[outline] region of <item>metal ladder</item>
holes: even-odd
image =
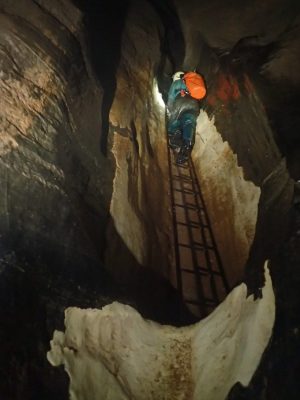
[[[206,316],[222,301],[229,291],[229,286],[224,271],[221,260],[213,234],[200,187],[191,158],[184,165],[176,165],[173,149],[168,148],[168,156],[170,179],[170,188],[172,208],[172,214],[174,238],[174,248],[176,269],[175,273],[177,289],[186,305],[197,317],[202,318]]]

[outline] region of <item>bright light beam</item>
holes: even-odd
[[[158,87],[157,80],[155,77],[153,80],[153,90],[154,98],[158,106],[163,110],[165,109],[165,104],[163,100],[162,95],[159,91]]]

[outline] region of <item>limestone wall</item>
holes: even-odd
[[[109,247],[107,253],[106,262],[108,267],[115,266],[115,270],[128,267],[128,272],[131,265],[124,265],[126,251],[116,251],[122,241],[135,260],[137,264],[157,269],[162,274],[166,273],[169,260],[170,233],[169,190],[167,163],[167,152],[165,134],[165,114],[163,102],[159,101],[156,78],[156,72],[161,58],[159,33],[161,28],[159,20],[153,9],[147,3],[133,2],[128,14],[122,38],[122,49],[120,63],[117,74],[117,86],[113,104],[110,113],[110,131],[112,146],[112,150],[116,163],[116,169],[114,178],[112,199],[110,208],[113,226],[108,236]],[[114,231],[118,234],[111,236]]]
[[[195,146],[193,154],[196,169],[198,173],[202,190],[218,248],[229,283],[233,286],[243,275],[243,270],[249,255],[249,251],[253,241],[255,233],[260,195],[260,188],[245,179],[242,168],[238,164],[237,157],[233,152],[228,142],[223,141],[222,137],[214,125],[214,118],[209,118],[206,112],[202,110],[198,119]]]

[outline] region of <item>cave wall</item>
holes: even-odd
[[[291,69],[299,54],[298,42],[296,33],[299,8],[299,3],[293,0],[284,1],[278,0],[265,1],[255,0],[248,0],[241,2],[237,0],[223,2],[206,0],[202,1],[201,6],[197,0],[188,0],[184,3],[179,0],[173,0],[179,16],[183,33],[187,44],[184,63],[186,67],[193,68],[202,63],[201,41],[207,43],[210,48],[217,50],[221,53],[228,52],[241,40],[248,38],[254,39],[257,44],[263,45],[277,41],[287,42],[291,41],[295,43],[289,48],[288,55],[285,59],[287,69],[279,67],[283,62],[284,45],[279,52],[276,58],[272,59],[270,69],[278,71],[289,80],[293,80],[296,74],[293,69],[292,76],[287,73]]]
[[[162,27],[157,15],[151,6],[146,2],[137,2],[133,1],[129,10],[122,38],[122,48],[120,62],[117,74],[117,84],[116,91],[110,114],[110,132],[111,150],[116,160],[116,171],[114,179],[111,205],[110,209],[112,218],[108,241],[109,246],[106,256],[106,262],[107,266],[114,269],[114,273],[120,276],[124,267],[123,278],[130,273],[131,269],[134,265],[146,266],[160,271],[163,275],[167,275],[167,268],[170,261],[170,215],[168,194],[167,165],[167,152],[165,134],[165,118],[163,102],[159,102],[159,94],[157,88],[156,75],[161,59],[160,38]],[[120,240],[124,242],[124,252],[120,251]],[[126,266],[126,253],[128,253]]]
[[[219,71],[211,82],[209,93],[203,104],[204,109],[198,119],[195,148],[193,154],[206,203],[222,258],[231,283],[237,282],[245,277],[245,265],[247,270],[246,276],[256,281],[249,286],[261,285],[257,272],[265,260],[275,254],[276,248],[283,242],[288,226],[288,215],[293,195],[293,183],[289,175],[285,161],[278,148],[264,108],[254,86],[246,75],[237,76]]]
[[[237,156],[232,150],[228,142],[224,141],[214,124],[214,117],[209,117],[203,109],[198,119],[196,133],[195,147],[193,155],[195,165],[201,184],[202,193],[205,198],[207,210],[210,216],[212,227],[226,274],[230,286],[234,286],[243,276],[243,272],[255,234],[258,210],[258,205],[261,193],[260,188],[244,177],[243,168],[238,165]]]
[[[237,155],[238,164],[243,168],[245,178],[251,181],[260,188],[261,194],[259,202],[255,236],[250,251],[247,262],[248,270],[255,269],[256,279],[258,279],[257,268],[262,265],[264,259],[270,258],[276,253],[276,249],[283,241],[287,232],[289,221],[288,215],[293,196],[293,183],[287,170],[286,163],[276,143],[274,132],[271,127],[269,119],[255,86],[245,74],[232,76],[222,73],[215,81],[215,88],[212,92],[212,96],[207,99],[208,105],[218,111],[214,113],[217,129],[221,131],[224,139],[228,141],[230,146]]]
[[[38,1],[22,0],[17,2],[1,1],[0,8],[0,256],[0,315],[1,325],[0,346],[1,358],[0,397],[4,399],[51,399],[64,397],[64,379],[49,371],[45,357],[48,339],[55,325],[62,323],[63,309],[70,304],[86,307],[100,307],[104,304],[103,293],[107,295],[111,284],[99,263],[103,247],[113,174],[112,163],[100,154],[102,89],[91,67],[83,35],[82,14],[70,1]]]
[[[1,187],[3,191],[0,202],[1,230],[2,237],[13,249],[26,248],[38,258],[58,254],[61,266],[78,257],[91,257],[97,260],[110,197],[109,186],[112,180],[109,162],[102,158],[99,149],[101,122],[100,114],[102,95],[101,88],[94,76],[87,58],[82,36],[81,13],[68,1],[47,3],[43,1],[32,2],[23,0],[15,4],[9,1],[1,2],[1,125],[2,132],[1,149]]]

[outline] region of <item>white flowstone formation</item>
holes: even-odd
[[[66,333],[55,331],[51,343],[51,349],[47,354],[48,361],[54,366],[63,365],[70,378],[70,400],[188,400],[224,400],[236,381],[247,387],[257,367],[271,336],[275,315],[275,302],[271,279],[266,262],[265,269],[265,285],[262,291],[263,298],[254,300],[253,296],[247,297],[247,288],[244,283],[235,288],[212,314],[197,324],[181,328],[166,326],[144,319],[130,306],[115,302],[100,309],[90,309],[68,308],[65,313]]]

